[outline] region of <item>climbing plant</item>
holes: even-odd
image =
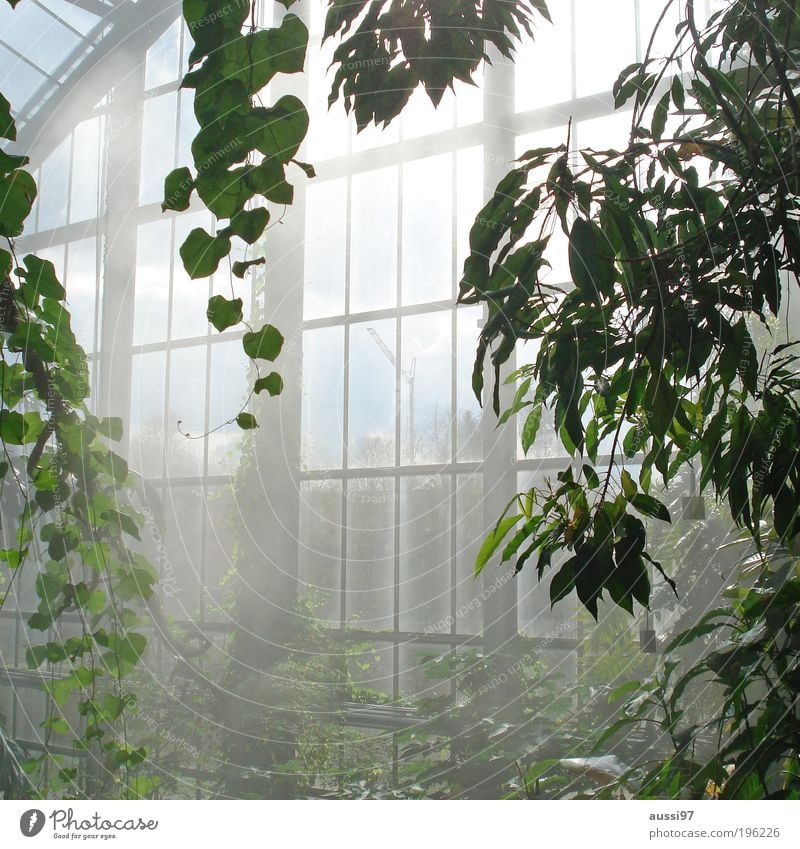
[[[747,529],[761,552],[768,537],[790,546],[799,534],[800,474],[796,457],[800,436],[796,334],[760,349],[753,336],[757,324],[772,338],[786,293],[796,286],[800,260],[797,157],[799,116],[797,72],[800,42],[796,11],[789,3],[731,2],[700,28],[693,0],[685,1],[673,51],[661,61],[651,54],[625,69],[614,87],[615,105],[633,104],[630,142],[621,150],[583,150],[571,157],[567,145],[528,150],[501,182],[471,229],[459,301],[486,305],[489,317],[480,335],[472,386],[481,398],[486,360],[495,371],[493,406],[500,413],[500,372],[522,341],[538,346],[534,363],[515,371],[516,397],[504,417],[525,413],[520,437],[526,453],[535,440],[545,408],[552,410],[559,439],[573,459],[552,483],[516,496],[489,536],[477,559],[479,572],[496,552],[522,569],[531,559],[541,579],[558,551],[568,555],[551,577],[550,595],[554,604],[573,592],[593,615],[603,595],[632,613],[634,602],[648,606],[651,593],[648,562],[670,582],[661,565],[649,555],[645,520],[671,521],[668,509],[654,494],[658,477],[665,486],[690,464],[698,467],[700,488],[727,500],[734,520]],[[552,231],[559,227],[568,241],[569,283],[561,287],[543,279],[555,250]],[[669,0],[662,18],[679,0]]]
[[[139,627],[154,614],[156,572],[130,542],[138,540],[142,519],[130,506],[126,493],[133,480],[126,463],[108,444],[123,438],[120,419],[95,417],[88,406],[90,382],[86,355],[73,334],[65,292],[52,263],[30,254],[18,259],[14,241],[22,234],[37,193],[35,181],[25,168],[29,159],[0,151],[0,259],[0,408],[2,532],[0,559],[6,568],[0,579],[0,611],[13,588],[26,595],[24,584],[34,587],[39,606],[28,620],[30,646],[26,658],[30,669],[45,667],[45,685],[55,707],[42,724],[45,743],[65,737],[90,756],[92,779],[96,788],[118,785],[118,795],[138,797],[151,791],[158,779],[135,774],[146,753],[129,745],[124,723],[136,696],[126,690],[125,679],[138,664],[148,643]],[[46,794],[57,786],[72,794],[82,792],[90,779],[69,766],[52,775],[50,755],[22,762],[28,784],[14,792],[27,795]],[[0,94],[0,138],[14,141],[17,133],[9,102]],[[6,743],[3,747],[20,764],[21,753]],[[71,700],[77,704],[77,721],[67,704]]]
[[[196,191],[219,225],[213,235],[202,228],[192,230],[179,250],[186,271],[193,280],[213,275],[222,259],[230,254],[234,237],[254,246],[268,227],[270,216],[265,203],[292,204],[294,192],[285,169],[292,163],[313,177],[313,167],[294,159],[306,135],[309,120],[305,106],[296,96],[285,94],[269,107],[262,104],[261,91],[279,74],[299,73],[303,70],[308,39],[307,27],[295,14],[287,13],[276,28],[257,28],[257,2],[224,3],[217,0],[183,0],[183,15],[194,44],[189,56],[189,70],[181,85],[194,90],[194,111],[200,128],[192,143],[194,172],[184,166],[174,170],[166,177],[163,210],[183,211],[189,207],[192,193]],[[249,328],[241,340],[245,352],[252,361],[274,361],[283,349],[283,335],[272,324],[265,324],[258,329]],[[215,295],[208,301],[208,320],[220,332],[244,322],[242,299]],[[277,395],[282,389],[282,378],[274,372],[256,379],[253,391]],[[264,256],[233,263],[232,273],[242,279],[251,267],[265,263]],[[247,430],[257,427],[256,418],[244,410],[235,418],[240,427]],[[289,8],[295,0],[283,0],[282,5]]]
[[[264,87],[283,76],[304,71],[309,32],[300,18],[288,10],[275,27],[258,28],[258,0],[232,3],[221,0],[183,0],[183,16],[194,43],[182,87],[195,90],[194,111],[200,128],[192,143],[193,170],[184,165],[172,171],[165,180],[163,210],[182,211],[189,208],[194,191],[214,216],[218,225],[214,235],[199,227],[190,232],[179,251],[185,268],[191,279],[209,277],[231,252],[233,238],[255,246],[270,225],[269,203],[285,207],[293,202],[294,192],[286,171],[291,164],[313,179],[314,167],[295,158],[307,134],[309,119],[304,103],[293,94],[285,94],[266,107],[261,100]],[[398,116],[415,89],[421,85],[435,105],[456,80],[471,81],[491,44],[504,56],[510,58],[515,38],[532,33],[531,18],[534,11],[550,19],[544,0],[521,0],[510,3],[493,0],[461,0],[441,5],[425,0],[386,4],[385,0],[346,2],[333,0],[329,5],[323,39],[342,37],[332,62],[335,72],[329,100],[331,104],[341,97],[348,112],[353,111],[360,131],[372,121],[385,125]],[[257,368],[252,393],[280,394],[284,382],[276,371],[261,377],[258,360],[276,361],[285,342],[279,329],[268,323],[255,330],[244,321],[242,298],[214,295],[208,302],[207,318],[220,333],[242,323],[247,329],[241,341],[246,354]],[[252,267],[268,262],[264,255],[232,263],[232,274],[242,279]],[[246,431],[259,426],[254,416],[243,409],[235,420]],[[279,0],[280,5],[290,10],[296,0]]]

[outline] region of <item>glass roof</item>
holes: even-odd
[[[0,2],[0,89],[10,101],[19,125],[24,124],[65,81],[87,53],[114,28],[116,10],[137,0],[26,0],[12,10],[8,2]]]

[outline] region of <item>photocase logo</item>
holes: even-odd
[[[45,815],[41,810],[35,809],[31,809],[22,814],[20,821],[20,829],[23,835],[27,837],[32,837],[38,835],[45,825]]]

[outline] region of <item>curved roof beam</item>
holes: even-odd
[[[89,115],[100,100],[116,85],[141,66],[147,50],[180,14],[180,1],[166,2],[162,0],[117,0],[111,5],[95,0],[66,0],[69,4],[102,16],[77,47],[68,54],[50,74],[53,84],[39,89],[17,116],[18,126],[18,139],[13,149],[41,161],[83,120]]]

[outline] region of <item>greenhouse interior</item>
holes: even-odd
[[[787,0],[0,0],[0,437],[0,799],[800,799],[800,309],[800,3]]]

